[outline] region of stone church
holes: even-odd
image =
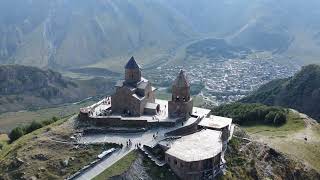
[[[125,79],[117,82],[116,87],[116,92],[111,96],[112,102],[112,114],[118,114],[130,116],[155,115],[159,110],[159,105],[155,103],[155,96],[154,92],[157,88],[152,87],[150,82],[146,79],[142,77],[141,72],[141,68],[132,56],[125,66]]]
[[[160,108],[159,104],[155,103],[155,89],[148,80],[142,77],[141,69],[134,58],[132,56],[125,66],[125,79],[117,82],[116,87],[116,92],[111,96],[112,102],[112,114],[117,114],[127,116],[136,116],[138,117],[144,115],[155,115],[159,112]],[[190,85],[184,71],[182,69],[179,74],[173,83],[172,88],[172,99],[168,103],[168,112],[170,117],[187,117],[191,114],[193,106],[193,101],[190,95]]]

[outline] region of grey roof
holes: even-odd
[[[233,119],[229,118],[218,116],[211,115],[209,118],[204,118],[200,121],[199,126],[207,127],[210,128],[219,129],[229,126],[229,128],[231,128],[232,120]]]
[[[204,160],[214,157],[219,154],[222,150],[221,133],[220,131],[211,130],[207,129],[208,130],[203,130],[190,135],[183,136],[172,143],[170,149],[166,151],[166,154],[168,154],[186,162],[190,162]]]
[[[133,56],[129,59],[129,60],[125,66],[125,69],[140,69],[140,67],[135,60]]]
[[[137,88],[140,89],[145,89],[147,87],[148,83],[148,81],[141,81],[140,83],[139,81]]]
[[[180,73],[179,74],[173,83],[173,86],[180,87],[189,87],[190,85],[186,76],[184,70],[180,70]]]

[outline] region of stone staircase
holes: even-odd
[[[166,163],[165,161],[161,161],[154,156],[146,147],[145,145],[141,147],[138,148],[143,152],[144,152],[144,154],[154,162],[157,166],[161,167],[165,165]]]

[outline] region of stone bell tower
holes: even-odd
[[[181,70],[179,74],[173,83],[172,88],[172,97],[171,101],[168,102],[168,106],[169,116],[172,117],[187,117],[192,113],[193,105],[193,100],[190,95],[190,84],[183,70]]]
[[[132,56],[128,62],[125,67],[125,81],[127,84],[136,83],[141,81],[141,71],[140,67],[135,60],[133,56]]]

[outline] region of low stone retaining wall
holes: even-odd
[[[198,126],[199,122],[203,119],[201,117],[197,117],[197,120],[193,123],[187,126],[184,126],[176,129],[172,131],[166,133],[165,136],[179,136],[191,134],[197,131],[198,131]]]
[[[148,130],[147,128],[135,128],[121,129],[105,128],[87,128],[89,129],[84,129],[83,132],[85,134],[93,134],[102,133],[100,134],[107,133],[133,133],[144,132]]]

